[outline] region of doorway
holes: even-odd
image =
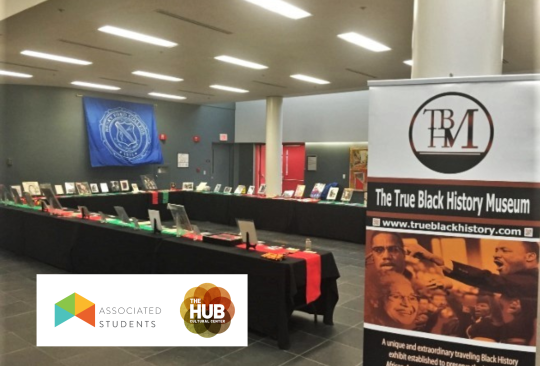
[[[298,185],[304,185],[305,163],[305,144],[287,144],[283,145],[282,156],[282,190],[295,190]],[[266,158],[266,148],[264,144],[256,145],[256,152],[255,167],[256,171],[255,176],[255,183],[257,190],[260,185],[266,182],[265,179],[266,168],[265,170]]]

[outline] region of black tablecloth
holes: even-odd
[[[321,237],[363,244],[365,239],[366,207],[300,202],[295,200],[271,199],[225,194],[203,193],[183,191],[171,191],[168,195],[168,202],[184,205],[190,220],[207,221],[222,224],[236,226],[236,219],[252,219],[258,229],[303,235],[310,237]],[[61,197],[60,202],[67,207],[87,206],[90,211],[96,212],[100,211],[110,214],[115,214],[113,206],[123,206],[130,217],[135,217],[143,219],[148,219],[148,209],[160,210],[162,220],[172,220],[171,216],[163,200],[163,192],[159,192],[158,205],[152,204],[151,194],[145,193],[111,195],[103,196],[85,196]]]
[[[282,262],[274,262],[261,258],[259,253],[167,236],[156,235],[141,231],[86,220],[58,218],[36,211],[0,206],[0,247],[28,256],[74,273],[137,274],[248,274],[248,323],[250,328],[276,337],[281,348],[289,348],[288,320],[294,309],[323,314],[325,323],[332,324],[332,314],[338,299],[337,280],[339,274],[333,255],[327,252],[321,253],[321,297],[307,307],[305,298],[306,284],[306,262],[300,259],[288,258]]]

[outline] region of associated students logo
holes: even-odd
[[[235,314],[235,308],[230,295],[225,289],[216,286],[210,283],[204,283],[197,287],[190,289],[186,294],[183,302],[180,308],[180,313],[188,330],[205,338],[211,338],[218,334],[223,333],[228,329]]]
[[[409,139],[411,147],[418,160],[429,169],[442,173],[451,174],[459,173],[469,170],[481,162],[489,152],[493,141],[494,131],[492,117],[484,105],[478,100],[467,94],[455,92],[450,92],[437,95],[424,102],[416,111],[411,121],[409,132]]]
[[[74,293],[55,304],[55,327],[61,324],[75,316],[89,324],[95,327],[95,304],[76,293]]]
[[[147,158],[151,151],[151,142],[149,130],[145,123],[137,113],[125,108],[120,107],[113,109],[107,110],[100,121],[100,132],[102,143],[106,146],[110,153],[121,159],[125,159],[131,162]]]

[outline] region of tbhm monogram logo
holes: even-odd
[[[436,95],[424,102],[416,111],[411,121],[409,132],[409,139],[411,148],[418,159],[423,165],[430,169],[441,173],[450,174],[460,173],[469,170],[481,162],[490,150],[494,135],[493,122],[490,114],[486,107],[476,99],[466,94],[453,92]]]

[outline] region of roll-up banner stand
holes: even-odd
[[[364,366],[481,366],[500,365],[535,366],[538,289],[538,247],[540,227],[540,78],[537,74],[507,77],[460,78],[370,82],[368,227],[366,241]]]

